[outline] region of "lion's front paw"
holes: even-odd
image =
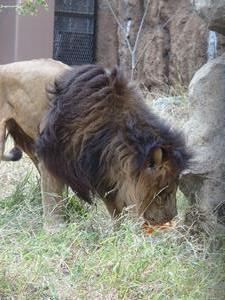
[[[62,216],[55,216],[44,220],[44,224],[43,226],[45,231],[51,234],[57,233],[58,232],[64,228],[66,227],[66,223]]]

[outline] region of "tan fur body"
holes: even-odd
[[[58,205],[58,197],[50,196],[49,193],[60,193],[62,184],[51,176],[44,166],[40,166],[33,148],[34,141],[38,135],[40,126],[49,104],[49,100],[47,94],[46,89],[53,85],[55,78],[69,67],[63,63],[49,59],[39,59],[35,60],[12,63],[0,66],[0,161],[3,159],[6,131],[7,129],[18,145],[28,154],[35,164],[41,174],[42,184],[42,197],[44,209],[44,217],[50,219],[51,212],[56,204]],[[51,222],[53,226],[58,222],[58,215]],[[18,130],[19,127],[23,135],[17,136]],[[24,133],[27,137],[23,138]],[[30,140],[27,144],[27,138]],[[15,122],[17,125],[15,128]]]
[[[33,139],[37,137],[39,125],[44,112],[47,109],[49,100],[48,101],[46,90],[54,81],[57,75],[69,68],[69,67],[59,62],[49,59],[41,59],[39,60],[23,61],[0,66],[0,120],[3,122],[11,118],[15,120],[18,125],[23,129],[23,131]]]

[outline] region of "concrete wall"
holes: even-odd
[[[4,9],[0,14],[0,64],[8,63],[14,61],[15,53],[15,27],[16,17],[15,10],[13,9]],[[15,4],[15,1],[1,1],[1,4],[6,5],[11,5]]]
[[[41,7],[37,15],[35,16],[16,16],[16,23],[15,46],[15,59],[16,61],[35,58],[45,58],[52,57],[53,53],[53,41],[54,19],[54,1],[48,1],[48,11]]]
[[[0,14],[0,64],[9,63],[9,62],[39,58],[45,58],[52,57],[53,53],[53,41],[54,19],[54,0],[47,0],[49,8],[48,11],[41,7],[36,16],[20,16],[15,13],[14,9],[4,9]],[[7,4],[12,4],[17,1],[3,1]]]

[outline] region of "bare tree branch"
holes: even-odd
[[[135,41],[135,43],[133,49],[128,38],[125,30],[123,26],[117,16],[109,0],[106,0],[107,4],[119,27],[123,33],[127,46],[131,55],[131,80],[132,80],[134,76],[134,72],[136,64],[136,53],[138,45],[138,43],[143,26],[145,18],[146,17],[150,1],[151,0],[148,0],[140,25],[138,31]]]
[[[135,42],[132,52],[131,63],[131,79],[132,81],[134,77],[134,73],[136,65],[136,52],[141,31],[142,31],[142,30],[146,15],[147,15],[148,9],[150,2],[150,0],[148,0],[147,5],[146,5],[144,13],[142,17],[141,23],[139,27]]]
[[[148,11],[149,3],[150,5],[150,0],[148,0],[147,5],[146,3],[146,7],[142,18],[141,23],[139,27],[139,28],[136,38],[135,44],[133,50],[133,52],[136,52],[137,47],[141,31],[146,17]]]
[[[126,32],[124,28],[118,18],[109,0],[106,0],[108,6],[118,25],[121,30],[122,31],[125,38],[125,40],[127,44],[129,50],[132,55],[132,48],[130,42],[127,37]]]

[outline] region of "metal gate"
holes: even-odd
[[[59,60],[69,65],[77,65],[89,63],[93,63],[95,56],[95,27],[96,5],[95,0],[55,0],[55,13],[54,36],[54,40],[53,55],[54,59]]]

